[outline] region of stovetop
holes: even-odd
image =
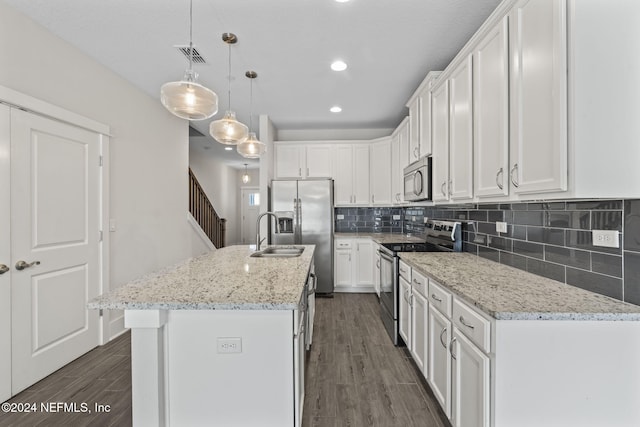
[[[425,231],[426,237],[424,243],[384,243],[380,245],[392,252],[441,252],[445,251],[458,252],[462,251],[462,243],[461,222],[442,220],[434,220],[430,219],[425,222]]]

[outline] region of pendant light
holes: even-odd
[[[190,0],[190,31],[189,54],[189,68],[185,71],[184,80],[165,83],[161,88],[160,92],[162,105],[173,114],[181,118],[189,120],[201,120],[209,118],[216,114],[218,110],[218,96],[211,90],[201,85],[196,82],[197,74],[193,69],[193,50],[192,33],[193,11],[193,0]]]
[[[255,132],[249,132],[247,140],[238,144],[237,147],[237,152],[246,158],[259,158],[266,150],[266,145],[257,139]],[[245,76],[251,80],[250,93],[250,113],[249,130],[252,130],[252,110],[253,90],[252,92],[253,84],[253,79],[257,78],[257,73],[254,71],[246,71]]]
[[[246,163],[244,164],[245,168],[245,172],[242,176],[242,182],[245,184],[249,183],[250,179],[247,168],[247,164]]]
[[[235,114],[231,109],[231,45],[237,43],[237,38],[235,34],[231,33],[223,33],[222,40],[228,45],[229,51],[228,57],[229,59],[228,94],[229,104],[228,109],[222,119],[211,122],[210,127],[210,133],[212,137],[222,144],[235,145],[247,139],[248,135],[248,129],[246,125],[236,120]]]

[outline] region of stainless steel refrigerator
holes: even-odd
[[[311,244],[316,245],[314,257],[315,267],[315,273],[317,277],[317,293],[326,296],[332,294],[334,289],[333,278],[333,242],[334,220],[333,195],[333,179],[309,179],[307,180],[273,180],[271,191],[271,209],[279,218],[280,232],[276,234],[276,228],[271,226],[271,244]]]

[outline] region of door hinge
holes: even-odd
[[[101,154],[99,157],[99,167],[102,167],[103,165],[103,157]]]
[[[103,240],[103,232],[101,229],[99,232],[99,242],[102,242]]]

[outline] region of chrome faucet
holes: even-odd
[[[256,225],[256,251],[260,251],[260,246],[262,242],[265,238],[261,239],[260,236],[260,220],[266,215],[270,215],[274,217],[276,221],[276,231],[278,234],[280,230],[279,223],[279,219],[277,215],[273,212],[271,212],[267,211],[258,215]]]

